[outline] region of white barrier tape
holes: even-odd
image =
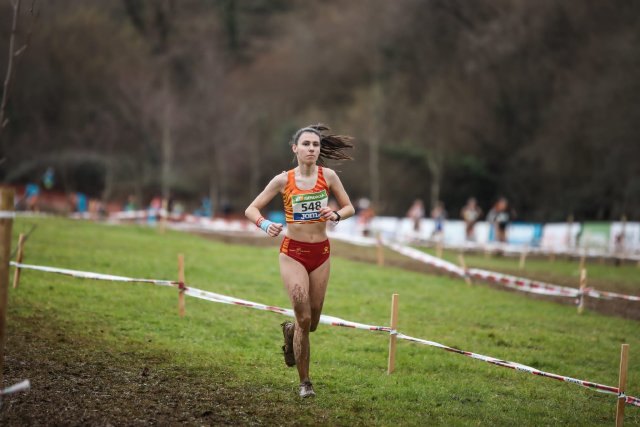
[[[480,269],[470,268],[469,273],[472,277],[503,285],[510,288],[532,293],[551,296],[570,297],[574,298],[579,296],[580,292],[579,289],[554,285],[543,282],[535,281],[528,279],[502,274]]]
[[[636,302],[640,301],[640,296],[627,295],[611,292],[605,291],[601,291],[594,289],[589,289],[585,294],[589,296],[594,298],[607,299],[621,299],[631,301],[636,301]]]
[[[0,395],[3,396],[13,394],[18,392],[25,391],[30,389],[30,382],[27,378],[27,380],[23,380],[22,382],[18,383],[6,388],[0,392]]]
[[[452,263],[430,255],[410,247],[394,243],[384,242],[384,245],[397,252],[408,257],[434,267],[465,278],[471,277],[500,284],[513,289],[541,295],[575,298],[581,295],[587,295],[593,298],[606,299],[621,299],[631,301],[640,301],[640,296],[626,295],[612,292],[600,291],[590,288],[583,292],[576,288],[566,287],[509,275],[473,268],[464,269]],[[351,236],[331,234],[330,237],[360,246],[373,246],[377,244],[376,239],[360,237],[356,239]]]
[[[292,309],[287,309],[275,306],[271,306],[263,304],[231,297],[190,287],[185,287],[185,294],[193,297],[210,301],[247,307],[265,311],[269,311],[285,315],[291,317],[296,317]],[[390,328],[381,326],[377,326],[348,321],[340,318],[328,315],[321,315],[320,319],[320,323],[336,326],[367,330],[388,332]]]
[[[462,277],[465,277],[465,270],[455,264],[427,254],[419,250],[410,247],[392,243],[384,242],[384,245],[395,251],[413,259],[420,261],[424,263]]]
[[[640,301],[640,296],[620,294],[615,292],[601,291],[592,288],[588,288],[583,291],[577,288],[566,287],[509,275],[484,270],[471,268],[468,273],[473,277],[500,284],[513,289],[538,294],[552,296],[568,297],[573,298],[583,296],[587,296],[599,299],[621,299],[629,301]]]
[[[516,371],[525,372],[535,375],[545,377],[579,385],[592,390],[617,396],[619,393],[619,388],[615,387],[555,374],[539,370],[535,368],[524,365],[514,362],[497,359],[492,357],[461,350],[435,342],[408,336],[403,334],[398,334],[398,338],[425,345],[431,346],[486,362],[499,366],[516,370]],[[630,400],[637,399],[632,397]],[[636,403],[629,403],[634,405]]]
[[[635,397],[631,396],[625,396],[625,403],[631,405],[635,406],[640,407],[640,398]]]
[[[150,283],[163,286],[173,286],[178,284],[179,282],[175,281],[148,279],[131,278],[127,277],[103,274],[52,267],[40,266],[18,263],[11,261],[9,265],[22,269],[34,270],[53,273],[66,275],[80,278],[110,281],[131,282],[146,283]]]
[[[0,219],[14,219],[16,216],[15,211],[0,211]]]
[[[179,282],[175,281],[148,279],[142,279],[96,273],[51,267],[30,265],[11,262],[11,265],[21,268],[66,275],[79,278],[112,281],[127,282],[148,283],[163,286],[178,286],[185,294],[197,298],[217,302],[248,307],[262,310],[274,312],[292,317],[294,317],[293,310],[279,307],[275,307],[223,295],[195,288],[185,286]],[[387,332],[391,328],[380,326],[376,326],[352,322],[332,316],[322,315],[320,319],[321,323],[337,326],[368,330],[373,331],[382,331]]]
[[[601,392],[616,395],[621,395],[618,388],[541,371],[531,367],[514,362],[506,361],[475,353],[464,351],[435,342],[409,336],[387,327],[370,325],[353,322],[327,315],[322,315],[320,319],[321,323],[351,328],[385,332],[395,335],[400,339],[434,347],[487,362],[495,365],[575,384]],[[74,277],[124,281],[130,282],[139,281],[161,285],[173,286],[177,284],[180,290],[190,296],[215,302],[230,304],[274,312],[294,317],[293,310],[253,302],[185,286],[179,282],[148,279],[133,279],[117,276],[39,266],[28,266],[27,268],[48,272],[60,273],[70,275]],[[640,407],[640,399],[632,396],[625,396],[625,403]],[[12,263],[19,266],[23,264]]]

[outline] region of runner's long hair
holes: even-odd
[[[315,124],[299,129],[294,135],[291,141],[291,144],[297,144],[300,137],[304,132],[309,132],[314,133],[319,136],[321,145],[319,158],[317,164],[324,167],[326,159],[337,160],[354,160],[351,156],[346,153],[346,149],[353,149],[352,141],[355,139],[351,136],[341,135],[327,134],[330,129],[329,127],[323,124]]]

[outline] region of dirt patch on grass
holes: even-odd
[[[45,317],[22,318],[11,315],[4,369],[4,385],[12,384],[27,378],[31,380],[32,390],[5,398],[0,413],[0,425],[12,426],[35,425],[89,425],[96,426],[119,425],[281,425],[326,423],[326,415],[311,402],[298,400],[294,390],[284,398],[281,390],[275,393],[267,387],[256,384],[237,385],[237,381],[229,381],[234,375],[221,369],[217,372],[195,372],[177,365],[169,353],[153,352],[136,343],[112,348],[102,339],[64,332],[67,326]]]

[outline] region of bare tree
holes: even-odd
[[[30,9],[30,13],[32,18],[31,25],[27,34],[25,42],[22,46],[16,49],[16,37],[21,4],[21,0],[11,0],[12,14],[12,21],[9,41],[7,66],[3,86],[3,93],[0,102],[0,137],[9,120],[6,117],[6,108],[10,92],[14,68],[14,59],[23,53],[28,47],[37,13],[35,12],[36,4],[35,0],[33,0]],[[0,162],[5,160],[2,158]],[[4,145],[4,140],[1,139]]]

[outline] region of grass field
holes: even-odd
[[[324,326],[312,335],[312,377],[318,396],[302,402],[297,397],[297,372],[284,366],[280,352],[282,315],[187,298],[187,317],[177,316],[177,291],[150,285],[103,282],[25,271],[19,288],[10,292],[5,383],[15,382],[46,365],[49,381],[45,384],[33,380],[32,392],[8,398],[0,413],[0,422],[113,423],[261,424],[402,425],[444,424],[449,425],[591,425],[614,424],[616,398],[572,385],[509,370],[433,348],[399,342],[395,374],[386,375],[388,337],[384,334]],[[468,287],[463,281],[335,258],[324,313],[363,323],[388,325],[391,293],[400,293],[399,330],[409,335],[524,364],[555,373],[617,386],[620,343],[630,343],[629,394],[640,396],[640,327],[638,322],[590,313],[577,317],[574,308],[480,286]],[[45,265],[135,277],[176,279],[178,252],[185,255],[187,285],[272,305],[289,306],[280,281],[276,248],[226,244],[176,232],[162,234],[147,228],[110,226],[57,219],[18,219],[14,225],[14,242],[18,233],[39,224],[26,245],[25,263]],[[616,281],[638,290],[637,270],[602,266],[602,282],[615,275]],[[84,412],[60,402],[91,389],[91,375],[98,377],[104,398],[97,391],[84,401]],[[561,261],[544,267],[558,276],[574,274]],[[626,407],[626,422],[640,424],[640,408]],[[81,378],[70,387],[67,378]],[[56,406],[68,409],[56,415]],[[517,260],[508,260],[517,268]]]

